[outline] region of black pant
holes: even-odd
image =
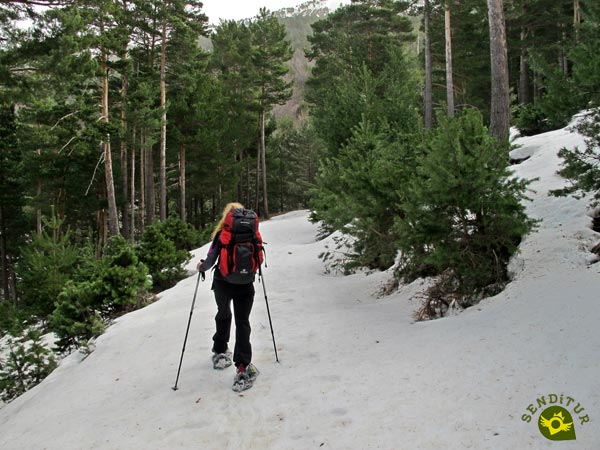
[[[233,299],[233,305],[236,329],[236,340],[234,350],[233,360],[236,366],[240,364],[246,366],[251,363],[252,355],[252,350],[250,340],[251,328],[249,318],[253,303],[255,291],[253,284],[235,285],[219,279],[214,279],[212,287],[217,305],[218,310],[215,318],[216,328],[216,332],[213,337],[213,352],[218,353],[224,353],[228,348],[228,344],[230,337],[231,321],[232,317],[230,305]]]

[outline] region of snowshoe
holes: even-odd
[[[234,392],[241,392],[251,388],[259,373],[258,369],[252,363],[247,366],[239,365],[235,376],[234,381],[232,388]]]
[[[214,353],[212,357],[213,368],[218,370],[222,370],[232,365],[232,353],[228,351],[224,353]]]

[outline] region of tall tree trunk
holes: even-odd
[[[244,194],[243,185],[244,181],[243,170],[242,168],[242,172],[240,175],[239,180],[237,184],[237,201],[244,203]],[[243,148],[238,151],[240,152],[236,151],[236,156],[234,157],[236,162],[241,164],[244,159],[243,158],[244,154],[243,153]]]
[[[509,81],[507,47],[503,7],[503,0],[488,0],[488,7],[490,31],[491,82],[492,86],[490,134],[502,142],[508,139],[509,134],[510,112]]]
[[[265,113],[263,110],[261,113],[260,126],[260,149],[262,172],[263,186],[263,215],[264,219],[269,219],[268,197],[267,186],[266,154],[265,137]]]
[[[559,51],[558,61],[558,65],[560,69],[564,76],[568,76],[568,62],[566,54],[564,48],[560,48]],[[563,37],[567,37],[565,36],[563,35]]]
[[[167,212],[167,190],[166,167],[166,128],[167,124],[166,101],[166,56],[167,34],[167,20],[165,11],[165,16],[162,23],[162,30],[160,77],[160,101],[162,114],[161,119],[161,132],[160,155],[160,202],[159,200],[160,220],[162,221],[166,220]]]
[[[140,233],[143,233],[145,229],[146,219],[146,186],[145,182],[146,176],[146,163],[145,159],[146,155],[145,142],[145,135],[146,131],[143,127],[140,133],[140,199]]]
[[[110,141],[110,135],[106,133],[102,146],[104,152],[105,168],[106,189],[108,205],[108,231],[110,236],[116,236],[119,232],[119,227],[115,193],[112,163],[112,159]],[[107,57],[106,48],[101,48],[101,55],[102,85],[102,119],[105,124],[109,124],[108,91],[109,93],[108,80]]]
[[[447,113],[449,117],[454,117],[455,108],[454,101],[454,88],[453,79],[452,56],[452,44],[451,21],[451,12],[449,3],[445,2],[445,45],[446,67],[446,82],[447,104]]]
[[[107,210],[104,208],[100,208],[97,213],[97,223],[98,237],[96,245],[96,255],[99,259],[103,254],[103,250],[107,244],[109,235],[108,230],[108,225]],[[97,193],[100,203],[104,203],[105,199],[104,197],[106,193],[105,179],[103,179]],[[61,233],[60,229],[56,231],[59,236]]]
[[[180,154],[180,162],[179,166],[180,172],[179,182],[180,188],[180,209],[179,213],[181,221],[186,221],[186,165],[186,145],[182,143]]]
[[[580,0],[574,0],[573,7],[574,12],[573,21],[574,26],[575,30],[575,38],[576,42],[579,42],[579,26],[581,22],[581,17]]]
[[[38,236],[41,235],[42,231],[42,212],[40,207],[36,208],[36,233]],[[42,183],[41,179],[39,179],[37,185],[37,192],[38,204],[42,193]],[[38,158],[41,156],[41,150],[39,147],[36,151]]]
[[[122,205],[123,236],[128,238],[130,234],[129,199],[128,161],[127,130],[127,102],[128,80],[127,74],[123,75],[121,90],[121,123],[123,131],[120,148],[121,177]]]
[[[525,41],[527,37],[527,31],[523,28],[520,35],[521,47],[519,76],[518,98],[519,104],[523,105],[531,103],[531,98],[529,84],[529,66],[527,58],[528,54],[528,50]]]
[[[9,268],[7,249],[6,241],[7,239],[6,234],[6,230],[4,209],[2,205],[0,205],[0,254],[2,277],[2,283],[3,297],[5,301],[8,301],[10,297]]]
[[[251,203],[251,176],[250,159],[246,157],[246,172],[245,195],[245,204],[250,205]]]
[[[430,9],[429,0],[424,0],[424,30],[425,36],[424,40],[425,64],[425,80],[424,103],[425,127],[428,129],[432,128],[433,124],[433,112],[432,89],[432,74],[431,51],[430,22]]]
[[[146,200],[145,198],[146,212],[146,224],[152,224],[155,219],[156,202],[155,197],[154,168],[153,157],[153,151],[152,146],[147,144],[147,136],[146,133],[144,137],[145,155],[145,171],[144,169],[145,177],[145,192]]]
[[[130,211],[129,234],[128,239],[133,243],[135,239],[135,193],[136,195],[135,186],[135,173],[136,153],[135,149],[136,141],[136,127],[134,126],[132,133],[132,145],[130,153]]]
[[[260,129],[261,119],[261,113],[259,113],[258,121],[259,129],[259,138],[257,148],[257,156],[256,179],[256,196],[255,209],[256,213],[260,215],[260,193],[261,157],[262,150],[261,147]]]

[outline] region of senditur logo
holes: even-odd
[[[550,395],[538,397],[535,402],[530,404],[526,408],[526,413],[521,416],[522,420],[528,423],[532,422],[536,414],[540,412],[539,417],[537,417],[537,424],[540,432],[546,439],[554,441],[576,440],[576,436],[575,427],[577,419],[579,420],[578,426],[582,426],[590,421],[589,415],[585,413],[585,408],[573,398],[564,394],[559,395],[555,394],[548,394]],[[568,408],[572,408],[571,412]]]
[[[551,440],[576,440],[575,430],[571,414],[565,409],[559,406],[554,406],[545,409],[541,414],[538,423],[539,429],[543,436]]]

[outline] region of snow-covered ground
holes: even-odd
[[[85,359],[73,353],[41,384],[0,410],[0,449],[76,449],[155,450],[164,449],[337,449],[435,449],[570,449],[591,450],[600,449],[600,304],[600,264],[593,264],[589,250],[599,237],[591,229],[585,200],[549,197],[546,192],[565,183],[556,175],[559,147],[583,145],[583,138],[566,130],[516,140],[522,147],[514,152],[532,156],[516,168],[517,176],[540,179],[533,183],[528,213],[542,220],[538,230],[525,239],[511,266],[515,278],[505,291],[456,316],[428,322],[413,323],[421,281],[400,288],[394,295],[378,298],[375,293],[389,278],[389,274],[341,276],[326,274],[318,255],[329,241],[315,241],[316,226],[308,223],[306,210],[287,214],[260,225],[268,247],[268,266],[264,272],[280,362],[275,362],[262,285],[256,284],[257,294],[252,315],[254,362],[262,372],[252,389],[239,395],[231,390],[234,368],[221,372],[212,369],[210,354],[215,308],[209,281],[200,284],[177,392],[172,391],[197,278],[195,274],[161,295],[159,302],[120,318],[97,342],[95,351]],[[537,402],[543,396],[547,404],[556,398],[573,416],[577,440],[554,442],[543,437],[536,424],[540,413]],[[207,252],[205,246],[197,251],[190,267]]]

